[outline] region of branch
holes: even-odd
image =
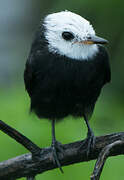
[[[0,130],[1,130],[15,140],[23,146],[28,150],[34,155],[37,153],[39,153],[41,150],[41,148],[40,148],[29,139],[16,130],[5,123],[1,120],[0,121]]]
[[[124,141],[118,140],[104,147],[102,151],[101,151],[99,155],[96,163],[95,166],[93,173],[91,176],[91,180],[99,180],[100,178],[100,176],[102,172],[104,165],[110,153],[110,152],[115,146],[120,145],[124,145]]]
[[[28,179],[35,177],[35,175],[42,173],[46,171],[51,170],[57,168],[57,167],[53,162],[52,156],[52,152],[51,148],[44,148],[40,150],[39,154],[36,159],[32,159],[32,154],[30,153],[19,156],[16,157],[0,163],[0,179],[5,180],[11,180],[23,177],[28,177]],[[99,154],[102,150],[104,148],[117,141],[123,141],[124,139],[124,132],[120,132],[122,133],[115,133],[108,135],[97,137],[96,136],[96,140],[94,148],[87,158],[87,144],[85,140],[84,142],[84,146],[80,152],[79,148],[82,142],[83,141],[80,141],[68,144],[63,145],[64,155],[60,152],[58,153],[61,165],[64,166],[80,162],[89,161],[98,158]],[[115,148],[110,148],[111,150],[107,156],[114,156],[124,154],[124,143],[118,143],[120,144],[116,144]],[[10,136],[11,133],[9,134],[4,130],[1,127],[1,123],[0,125],[0,129],[6,133]],[[21,142],[17,141],[23,145]],[[8,126],[7,124],[7,127],[12,128]],[[18,137],[18,133],[17,131],[17,135]],[[4,125],[6,125],[5,122]],[[23,136],[25,137],[24,139],[27,137]],[[30,146],[29,149],[30,151]]]

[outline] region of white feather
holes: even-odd
[[[69,11],[63,11],[61,12],[55,13],[47,15],[44,21],[44,25],[46,29],[45,34],[45,36],[49,44],[48,47],[50,52],[57,53],[61,55],[63,55],[76,60],[87,60],[91,57],[95,55],[97,53],[98,49],[97,45],[93,44],[92,45],[76,43],[74,42],[76,41],[80,42],[81,41],[86,40],[88,36],[93,35],[95,35],[95,32],[92,26],[93,25],[90,25],[89,21],[78,15]],[[71,41],[67,41],[63,39],[62,34],[65,31],[71,32],[74,34],[75,38]]]

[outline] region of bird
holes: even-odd
[[[57,141],[55,133],[55,123],[61,121],[66,117],[71,116],[76,120],[80,117],[85,121],[88,130],[86,139],[88,151],[87,150],[87,155],[90,153],[95,143],[95,136],[89,124],[89,120],[93,113],[96,102],[101,92],[101,90],[105,84],[110,82],[111,78],[111,71],[108,53],[104,45],[109,42],[105,39],[97,36],[93,27],[90,22],[81,16],[77,14],[67,10],[64,11],[56,12],[46,15],[41,21],[36,31],[26,63],[24,73],[24,77],[25,87],[29,95],[31,103],[30,110],[36,114],[40,119],[47,119],[51,121],[52,127],[52,141],[51,145],[53,157],[53,161],[60,169],[62,171],[61,165],[59,160],[58,153],[60,151],[64,153],[62,147],[61,143]],[[82,144],[80,148],[84,145],[82,140]]]

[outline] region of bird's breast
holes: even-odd
[[[37,76],[35,79],[35,87],[34,94],[31,99],[32,101],[32,107],[39,116],[39,117],[54,118],[62,118],[70,114],[79,116],[83,114],[84,109],[86,109],[89,105],[94,104],[100,92],[100,90],[102,86],[102,76],[100,77],[99,73],[99,69],[95,64],[87,62],[82,62],[61,60],[53,61],[55,60],[48,62],[44,62],[48,64],[39,64],[39,68],[38,71]]]

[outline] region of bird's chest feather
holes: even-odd
[[[102,66],[101,64],[97,64],[94,62],[75,62],[75,61],[68,64],[66,64],[64,70],[60,72],[62,78],[60,82],[59,82],[61,87],[61,91],[64,91],[64,89],[66,94],[67,92],[69,97],[70,96],[77,100],[85,100],[91,96],[92,98],[92,94],[96,94],[100,87],[101,88],[103,84],[104,76],[102,70]]]
[[[33,58],[32,64],[33,74],[31,80],[27,80],[28,72],[27,70],[25,74],[25,78],[27,86],[26,86],[31,98],[31,109],[35,110],[36,114],[40,117],[55,118],[61,118],[66,116],[70,114],[75,116],[81,116],[85,112],[92,112],[96,101],[104,84],[110,79],[109,74],[109,67],[107,68],[107,61],[103,60],[106,58],[102,58],[96,57],[96,60],[82,61],[74,60],[63,57],[63,58],[56,56],[45,56],[41,55]]]
[[[80,61],[61,59],[63,60],[58,59],[60,60],[46,60],[45,64],[40,65],[39,63],[39,72],[41,73],[37,73],[37,82],[40,95],[41,94],[43,94],[43,97],[50,101],[55,101],[60,103],[60,101],[69,101],[69,103],[71,98],[75,101],[84,101],[97,92],[101,88],[103,84],[103,80],[104,76],[102,70],[103,69],[102,64],[91,61]]]

